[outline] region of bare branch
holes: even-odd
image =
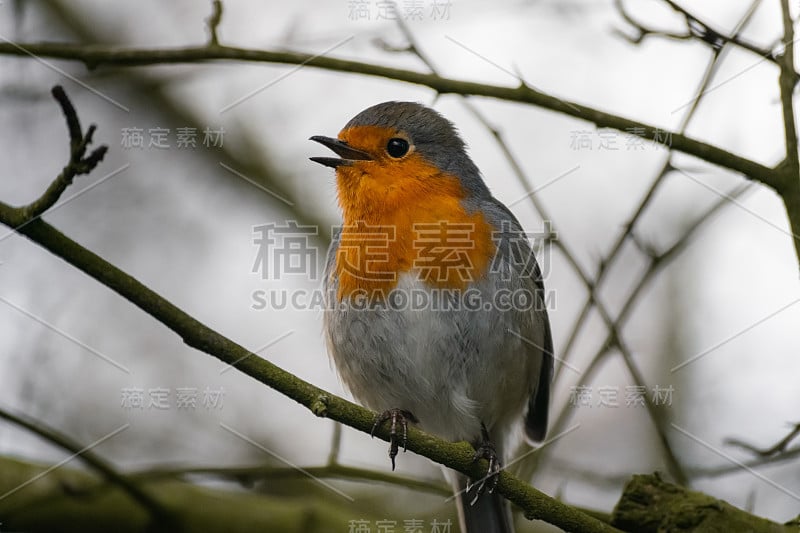
[[[623,246],[628,239],[634,240],[642,252],[650,259],[650,266],[622,308],[631,308],[639,294],[661,263],[685,246],[694,231],[713,215],[726,202],[720,201],[713,206],[664,254],[655,254],[650,247],[643,247],[636,237],[634,229],[669,173],[674,169],[670,153],[647,191],[610,250],[599,262],[598,271],[591,284],[589,294],[570,331],[570,335],[562,352],[562,360],[568,360],[593,307],[601,305],[595,293],[606,278],[611,266],[620,258]],[[715,50],[699,83],[697,97],[683,117],[678,131],[683,133],[693,118],[718,67],[726,48]],[[609,330],[607,338],[599,348],[590,365],[590,371],[608,354],[610,349],[617,345],[626,361],[632,358],[620,341],[622,312]],[[655,410],[651,409],[647,412],[653,419],[667,454],[667,462],[671,467],[671,473],[680,481],[686,481],[675,474],[677,464],[667,440],[663,422],[656,414]],[[734,35],[738,35],[751,19],[760,0],[755,0],[737,24]],[[745,189],[738,189],[733,193],[737,195],[745,193]],[[563,365],[557,369],[555,379],[559,377]],[[562,411],[561,421],[566,411]],[[617,4],[622,7],[621,1]],[[606,313],[602,313],[605,319]]]
[[[617,33],[633,44],[639,44],[648,37],[653,36],[678,40],[688,40],[693,39],[701,41],[713,50],[717,51],[727,44],[731,44],[776,63],[777,59],[771,48],[760,47],[742,38],[738,31],[729,35],[712,27],[712,25],[671,0],[661,0],[675,11],[683,16],[685,23],[685,31],[681,33],[664,31],[648,26],[634,18],[630,13],[622,0],[615,0],[614,4],[619,14],[631,27],[637,34],[632,37],[618,30]],[[760,3],[758,0],[752,4],[750,10],[751,14]]]
[[[340,423],[334,422],[331,440],[331,448],[329,452],[327,464],[330,466],[338,465],[341,445],[342,433],[342,427]]]
[[[156,468],[128,474],[130,478],[145,480],[164,478],[173,478],[193,476],[206,476],[218,479],[232,480],[245,485],[251,485],[259,481],[287,479],[303,479],[309,476],[324,479],[339,479],[351,481],[374,482],[447,497],[452,495],[452,489],[444,483],[390,473],[379,472],[374,470],[354,467],[338,464],[331,464],[323,466],[309,466],[300,468],[267,466],[213,467]]]
[[[738,447],[748,451],[761,458],[769,458],[785,452],[789,445],[800,433],[800,423],[796,423],[787,435],[776,444],[769,448],[760,448],[736,438],[729,438],[725,440],[726,444]]]
[[[599,347],[581,376],[578,385],[584,385],[588,383],[595,372],[600,369],[600,364],[611,352],[616,344],[613,331],[622,330],[637,302],[640,295],[660,271],[664,268],[684,250],[698,231],[724,207],[730,205],[728,198],[738,198],[752,189],[749,183],[735,189],[725,197],[718,200],[691,224],[686,232],[662,252],[650,257],[648,266],[628,296],[614,323],[615,327],[607,336],[605,340]],[[569,405],[565,405],[557,416],[552,426],[552,430],[557,432],[565,426],[572,413]],[[546,455],[550,450],[543,450]]]
[[[780,175],[776,184],[778,193],[783,197],[794,236],[793,242],[797,254],[800,258],[800,232],[796,231],[800,222],[800,160],[798,156],[798,138],[793,105],[794,90],[798,80],[794,68],[794,22],[791,17],[790,9],[788,0],[781,0],[781,7],[784,31],[782,50],[778,57],[778,61],[780,68],[779,82],[781,106],[783,115],[786,156],[778,167]]]
[[[209,46],[214,47],[219,45],[218,32],[218,27],[221,22],[223,13],[223,6],[221,0],[212,0],[212,12],[207,20],[207,24],[209,32]]]
[[[454,79],[431,74],[324,56],[285,51],[258,50],[225,46],[206,46],[164,49],[126,49],[58,43],[31,43],[27,44],[3,42],[0,46],[0,54],[57,58],[84,62],[91,69],[101,65],[130,66],[183,63],[195,63],[222,60],[235,60],[257,62],[302,65],[333,71],[380,77],[426,86],[440,93],[481,96],[542,107],[592,123],[601,128],[610,128],[625,132],[633,132],[645,139],[664,144],[669,140],[669,147],[726,168],[774,188],[778,185],[776,170],[708,143],[646,123],[599,110],[542,92],[523,83],[515,88]]]
[[[635,19],[628,11],[623,0],[614,0],[614,4],[619,14],[631,27],[636,32],[636,36],[631,36],[619,30],[615,30],[615,33],[633,44],[640,44],[647,38],[651,36],[655,36],[677,40],[687,40],[692,38],[692,34],[688,31],[684,33],[667,32],[662,30],[657,30],[647,26]]]
[[[598,271],[594,279],[596,288],[603,284],[610,270],[620,256],[621,250],[625,243],[633,234],[634,228],[648,207],[668,175],[674,168],[672,164],[672,154],[670,153],[642,199],[607,254],[599,262]],[[698,85],[697,96],[682,118],[678,131],[683,133],[689,125],[702,101],[727,48],[715,50]],[[569,360],[573,348],[593,306],[597,303],[593,294],[589,294],[585,303],[578,315],[562,353],[562,360]],[[756,7],[762,0],[754,0],[751,5],[739,21],[734,32],[734,36],[738,35],[752,18]],[[557,379],[563,367],[559,367],[556,372]]]
[[[0,417],[42,437],[47,441],[73,454],[74,457],[78,457],[112,484],[117,486],[148,511],[154,524],[165,524],[174,522],[174,518],[171,512],[135,482],[119,472],[110,464],[90,450],[87,446],[83,445],[37,421],[31,419],[21,414],[15,414],[5,409],[0,408]]]
[[[16,226],[24,224],[40,216],[57,202],[60,197],[76,176],[86,174],[92,171],[104,157],[109,147],[103,145],[93,150],[89,155],[85,156],[88,146],[91,142],[96,126],[91,124],[86,133],[82,133],[80,122],[74,107],[61,86],[55,86],[52,90],[52,95],[60,105],[65,117],[70,138],[70,156],[67,164],[62,171],[41,196],[30,204],[20,208],[19,215]]]
[[[798,138],[794,115],[793,94],[797,79],[794,70],[794,22],[791,17],[788,0],[781,0],[782,17],[784,30],[783,49],[778,58],[780,69],[779,83],[784,123],[784,129],[786,149],[786,158],[785,163],[787,170],[796,180],[800,172],[800,165],[798,161]]]

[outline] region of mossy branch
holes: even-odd
[[[657,475],[635,475],[624,489],[623,494],[612,515],[612,523],[618,527],[639,533],[659,533],[668,531],[675,533],[716,533],[740,531],[747,531],[753,533],[795,533],[798,527],[779,524],[753,515],[722,501],[702,493],[696,492],[665,482]]]

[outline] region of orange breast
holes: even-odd
[[[479,212],[468,214],[461,204],[465,194],[458,178],[444,174],[416,153],[398,161],[382,161],[380,165],[359,163],[337,169],[337,184],[344,220],[335,266],[335,273],[339,279],[338,296],[340,302],[357,291],[380,298],[396,287],[399,278],[403,273],[412,272],[431,287],[463,289],[486,274],[495,252],[492,227]]]

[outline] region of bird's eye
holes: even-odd
[[[400,158],[404,156],[409,150],[409,144],[407,140],[400,138],[393,138],[388,141],[387,145],[386,150],[389,155],[394,158]]]

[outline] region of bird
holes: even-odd
[[[454,124],[433,108],[414,102],[390,101],[371,106],[354,116],[335,137],[316,135],[309,139],[329,148],[338,157],[310,157],[313,162],[335,169],[337,196],[343,222],[333,236],[326,260],[323,281],[326,302],[323,323],[328,351],[342,381],[356,400],[378,413],[373,430],[387,422],[391,425],[390,454],[392,469],[410,423],[449,441],[468,441],[475,449],[475,461],[485,457],[489,465],[486,479],[474,480],[450,469],[445,473],[453,489],[462,533],[513,533],[510,504],[494,490],[504,460],[522,435],[535,444],[546,437],[553,370],[553,345],[542,274],[528,236],[510,209],[493,196]]]

